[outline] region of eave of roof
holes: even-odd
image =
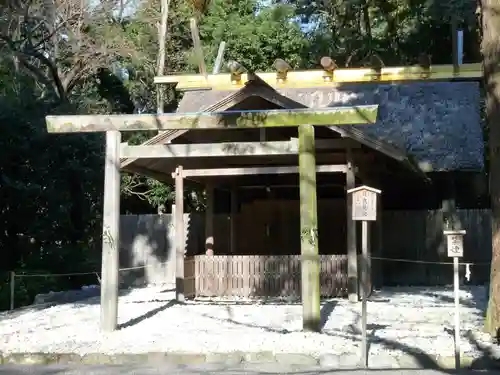
[[[229,107],[239,102],[249,96],[247,92],[248,90],[248,86],[245,86],[244,88],[236,92],[230,94],[225,97],[221,100],[214,104],[210,105],[205,108],[200,108],[201,111],[211,112],[215,112]],[[169,143],[176,138],[187,132],[189,130],[169,130],[167,131],[163,131],[158,134],[145,142],[141,145],[147,145],[164,144]],[[137,159],[121,159],[121,168],[125,170],[129,169],[133,171],[129,166]],[[204,91],[209,93],[212,91]]]
[[[210,90],[200,91],[196,92],[200,104],[201,110],[209,112],[225,110],[251,96],[259,96],[268,101],[286,109],[307,108],[307,106],[279,93],[267,83],[255,74],[249,74],[248,80],[244,87],[238,91],[228,92],[215,92]],[[329,129],[337,133],[343,137],[348,137],[370,148],[380,152],[400,162],[406,167],[417,174],[424,179],[428,180],[427,176],[422,171],[408,156],[405,152],[398,148],[368,135],[359,129],[353,127],[339,126],[330,126]],[[161,144],[167,143],[188,131],[186,130],[175,130],[173,131],[163,132],[144,143],[144,145]],[[134,168],[133,164],[136,159],[125,159],[121,161],[122,169],[146,174],[145,170]],[[223,98],[214,104],[203,108],[201,104],[205,95],[209,95],[213,96],[216,93]]]

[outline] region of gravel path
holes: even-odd
[[[322,306],[323,333],[301,333],[301,305],[295,304],[232,302],[220,300],[215,303],[208,301],[191,302],[185,305],[176,305],[172,300],[173,294],[157,288],[135,289],[119,300],[119,321],[122,327],[119,331],[104,336],[99,333],[99,299],[92,299],[78,303],[71,303],[45,308],[32,308],[17,312],[0,314],[0,352],[7,353],[13,352],[102,353],[182,352],[189,353],[228,352],[238,351],[247,352],[301,353],[316,356],[324,354],[349,354],[358,353],[360,349],[360,318],[361,304],[350,304],[347,300],[336,299],[324,302]],[[370,355],[381,353],[395,355],[422,352],[433,355],[453,356],[453,294],[451,288],[393,288],[377,293],[368,304],[368,327],[371,333]],[[471,356],[481,355],[467,337],[470,332],[476,333],[481,330],[485,303],[485,292],[483,287],[473,287],[461,291],[462,353]]]
[[[215,374],[219,375],[268,375],[272,374],[307,375],[368,375],[372,374],[381,375],[442,375],[446,372],[435,370],[376,370],[372,371],[368,370],[345,370],[347,371],[317,369],[297,366],[292,367],[284,365],[254,365],[252,366],[244,365],[228,367],[223,367],[215,365],[191,366],[178,366],[165,365],[153,367],[145,366],[74,366],[70,367],[66,366],[0,366],[0,375],[103,375],[162,375],[166,374],[193,375]],[[497,371],[485,372],[463,371],[462,375],[500,375]]]

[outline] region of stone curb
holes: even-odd
[[[347,354],[341,355],[327,354],[316,357],[304,354],[262,352],[244,353],[240,352],[199,354],[187,353],[153,353],[138,354],[111,354],[91,353],[83,355],[72,353],[0,353],[0,364],[38,365],[59,364],[67,365],[82,364],[90,365],[125,364],[152,364],[199,365],[205,363],[213,363],[229,365],[236,365],[242,363],[281,363],[289,365],[316,366],[332,369],[359,368],[359,356]],[[455,369],[455,357],[436,357],[405,354],[399,357],[384,355],[372,355],[369,359],[369,367],[373,369],[391,368],[396,369],[416,369],[420,368]],[[484,369],[500,369],[500,361],[488,358],[477,358],[461,356],[461,368]]]

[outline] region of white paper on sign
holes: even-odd
[[[369,206],[368,197],[366,192],[363,192],[362,202],[363,216],[368,216],[369,214],[368,208]]]
[[[457,235],[453,234],[455,235],[448,235],[448,256],[451,257],[462,257],[463,255],[463,236],[461,235]]]
[[[353,220],[359,220],[376,221],[376,210],[377,194],[371,191],[358,191],[353,193],[353,210],[352,212]]]

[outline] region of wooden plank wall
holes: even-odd
[[[443,233],[444,228],[443,215],[440,210],[420,211],[384,211],[383,216],[383,245],[381,257],[395,259],[406,259],[430,262],[451,262],[447,255],[446,243]],[[383,260],[381,261],[383,285],[441,285],[452,284],[453,265],[433,264],[424,264]],[[464,257],[461,262],[482,263],[489,263],[491,259],[491,223],[490,210],[458,210],[457,214],[463,228],[467,231],[464,241]],[[489,279],[489,264],[471,267],[471,284],[482,284]],[[464,274],[463,266],[460,273]]]
[[[122,283],[130,286],[154,283],[171,283],[174,279],[173,270],[169,263],[173,246],[173,227],[170,221],[170,215],[129,215],[121,217],[120,268],[148,265],[148,268],[119,272]],[[379,256],[386,258],[428,261],[450,261],[446,256],[446,248],[443,235],[443,216],[440,210],[430,211],[384,211],[383,216],[382,248]],[[272,205],[264,211],[276,222],[270,231],[270,239],[266,240],[265,229],[263,225],[264,216],[255,217],[254,211],[242,211],[239,216],[238,235],[238,252],[234,255],[298,255],[300,250],[298,231],[298,218],[291,213],[294,205],[290,204],[287,208],[278,209],[273,215]],[[442,265],[372,260],[373,270],[380,264],[383,285],[439,285],[452,283],[452,265]],[[463,227],[467,232],[465,239],[465,253],[464,262],[487,263],[491,260],[491,227],[490,210],[484,210],[458,210],[458,215]],[[345,254],[345,216],[320,201],[319,241],[321,253]],[[187,256],[202,255],[204,251],[204,213],[185,214]],[[221,255],[229,255],[229,215],[215,215],[215,250]],[[471,283],[480,285],[489,279],[490,267],[486,265],[471,267],[472,274]],[[285,266],[291,269],[295,266]]]
[[[300,255],[278,256],[211,256],[201,255],[193,257],[195,266],[194,272],[196,296],[268,297],[300,297]],[[321,296],[326,297],[334,297],[343,296],[347,290],[347,255],[320,255],[321,269],[320,274]]]
[[[242,205],[237,219],[237,254],[246,255],[291,255],[300,254],[300,217],[298,201],[270,200],[268,201],[255,201],[251,203]],[[345,218],[346,206],[345,200],[318,200],[318,216],[319,250],[321,254],[346,254],[346,222]],[[222,232],[223,226],[219,219],[216,223],[216,232]],[[218,249],[220,254],[227,254],[224,247]],[[229,232],[225,235],[229,238]]]

